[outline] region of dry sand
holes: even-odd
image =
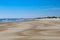
[[[0,23],[0,40],[60,40],[60,19],[33,19],[35,20],[21,22],[10,22]]]

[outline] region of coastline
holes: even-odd
[[[60,31],[60,19],[34,19],[30,20],[23,21],[19,22],[21,21],[15,22],[8,22],[6,23],[7,22],[0,24],[0,40],[60,40],[60,34],[59,29]]]

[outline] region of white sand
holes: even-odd
[[[0,27],[2,27],[2,26],[8,28],[6,30],[0,31],[0,40],[60,40],[60,19],[35,19],[35,20],[23,22],[19,23],[21,22],[17,22],[15,25],[13,22],[13,26],[11,22],[11,25],[7,25],[9,23],[5,23],[6,25],[2,24]],[[16,27],[13,27],[14,26]],[[0,29],[1,29],[2,28],[0,28]]]

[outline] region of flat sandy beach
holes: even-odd
[[[0,40],[60,40],[60,19],[35,19],[30,21],[16,22],[8,22],[0,23]]]

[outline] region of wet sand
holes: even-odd
[[[0,23],[0,40],[60,40],[60,19],[33,19],[35,20],[21,22],[10,22]]]

